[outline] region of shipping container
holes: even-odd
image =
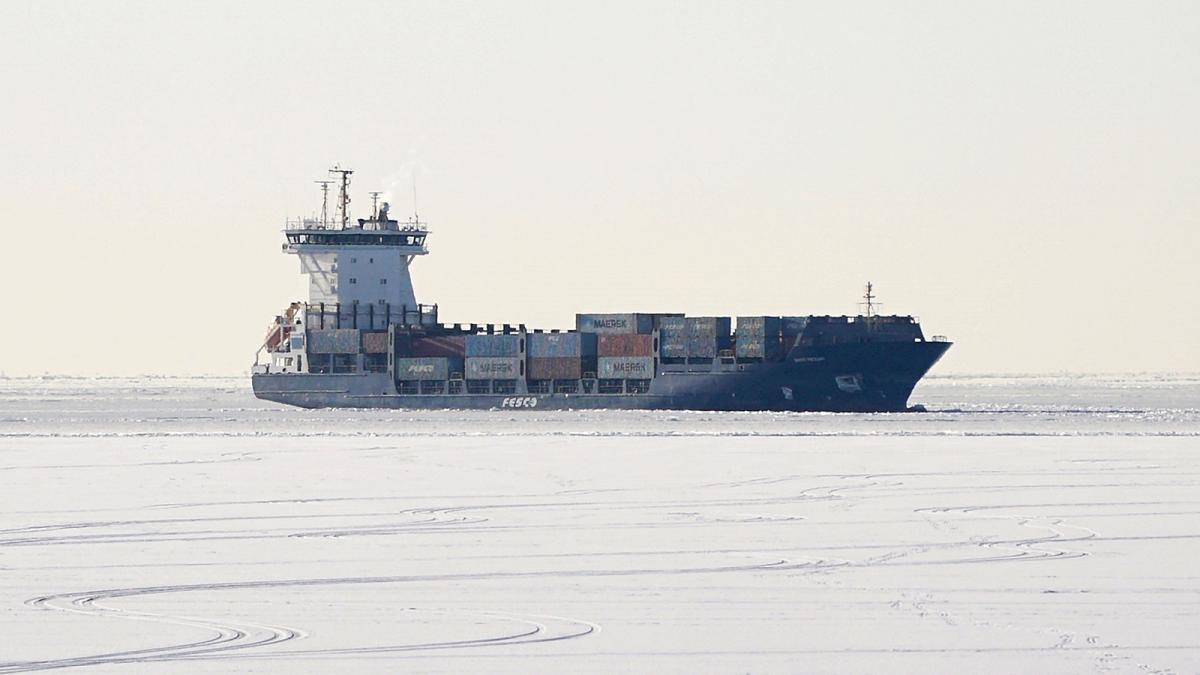
[[[686,331],[689,336],[729,336],[731,327],[731,321],[729,317],[689,317],[685,319],[686,327]]]
[[[451,372],[462,372],[462,361],[457,359],[435,358],[397,358],[394,362],[394,377],[398,380],[447,380]]]
[[[369,354],[386,354],[388,351],[388,333],[385,331],[375,331],[371,332],[365,331],[362,334],[362,352]]]
[[[628,335],[599,335],[597,341],[597,354],[601,357],[616,357],[629,356],[640,357],[653,355],[653,335],[630,334]]]
[[[443,357],[450,358],[454,357],[461,358],[466,355],[466,336],[460,335],[447,335],[445,336],[425,336],[413,338],[408,349],[409,355],[417,357]]]
[[[518,357],[467,357],[465,363],[465,378],[471,380],[512,379],[517,379],[523,376],[522,359]]]
[[[781,353],[781,339],[779,335],[766,336],[744,335],[739,334],[736,340],[735,349],[735,355],[740,358],[752,358],[773,359],[778,357]]]
[[[654,316],[649,314],[627,313],[623,314],[576,314],[576,329],[582,333],[605,334],[647,334],[653,331],[654,325]]]
[[[597,377],[604,378],[647,379],[654,377],[654,357],[598,357]]]
[[[660,334],[660,356],[663,358],[686,358],[688,354],[688,348],[686,336],[679,334],[674,335],[668,334],[664,335]]]
[[[779,317],[763,316],[745,316],[737,318],[736,332],[740,339],[743,335],[772,336],[779,335],[781,330],[781,321]]]
[[[354,354],[359,352],[360,344],[359,330],[346,329],[308,330],[308,352],[320,354]]]
[[[529,357],[553,358],[572,357],[576,358],[596,355],[597,336],[594,334],[573,332],[571,333],[533,333],[528,335],[527,352]]]
[[[687,339],[687,356],[690,358],[714,358],[718,355],[719,351],[730,347],[730,340],[728,336],[712,335],[689,335]]]
[[[526,360],[526,369],[529,379],[580,379],[584,371],[585,360],[578,357],[531,357]],[[590,363],[594,364],[595,360],[591,358]],[[588,370],[594,371],[594,367]]]
[[[465,344],[467,357],[513,357],[518,356],[524,351],[525,335],[506,335],[500,334],[498,335],[467,335]]]
[[[686,331],[686,318],[682,315],[678,316],[663,316],[657,320],[658,328],[660,332],[665,334],[678,333],[682,333]]]

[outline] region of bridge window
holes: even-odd
[[[380,284],[382,285],[386,285],[387,283],[387,279],[385,278],[381,278],[380,280]]]
[[[351,278],[350,277],[349,282],[351,285],[355,285],[358,283],[357,282],[356,278]]]

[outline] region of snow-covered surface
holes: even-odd
[[[930,377],[912,398],[934,412],[902,415],[332,411],[286,409],[252,399],[245,379],[0,379],[0,673],[75,666],[124,672],[991,672],[1200,672],[1200,376]]]

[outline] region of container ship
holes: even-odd
[[[658,409],[664,410],[890,412],[913,410],[907,402],[915,385],[952,344],[939,335],[927,339],[913,316],[879,315],[868,283],[863,314],[856,316],[687,316],[682,313],[579,313],[573,329],[532,329],[523,324],[441,323],[438,306],[417,303],[410,272],[413,261],[427,254],[428,227],[415,215],[403,222],[389,217],[389,205],[373,192],[370,218],[349,218],[351,170],[335,167],[329,180],[319,181],[323,195],[320,215],[286,223],[283,251],[297,256],[308,286],[308,301],[292,302],[270,325],[252,370],[252,387],[258,398],[309,408],[334,407],[427,409]],[[337,186],[330,214],[330,186]]]

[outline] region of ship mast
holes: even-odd
[[[322,229],[328,229],[328,212],[327,208],[329,185],[331,185],[333,181],[313,181],[321,186],[322,194],[322,203],[320,223]]]
[[[378,221],[378,206],[379,196],[383,193],[378,191],[368,192],[372,200],[372,220]]]
[[[865,292],[863,296],[863,305],[865,313],[865,318],[868,331],[873,331],[875,327],[878,309],[880,303],[876,302],[877,297],[873,292],[873,284],[868,281],[865,287]]]
[[[341,169],[340,165],[336,165],[328,171],[330,174],[340,174],[340,187],[338,199],[338,208],[341,226],[343,230],[347,228],[349,217],[348,210],[348,206],[351,200],[348,191],[350,176],[354,170]]]

